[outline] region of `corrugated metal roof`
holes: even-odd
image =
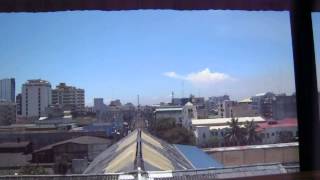
[[[206,168],[221,168],[224,166],[219,162],[217,161],[207,154],[205,153],[200,149],[194,146],[186,145],[180,145],[176,144],[175,146],[191,163],[194,167],[195,169]]]
[[[172,145],[165,142],[155,137],[150,134],[143,131],[139,134],[137,129],[118,142],[107,149],[96,158],[89,166],[84,173],[87,174],[98,174],[133,171],[138,169],[138,157],[141,158],[143,170],[147,171],[164,170],[174,170],[193,169],[193,167],[185,157],[181,155],[177,149]],[[138,144],[141,143],[141,146]]]
[[[38,152],[50,149],[54,147],[55,146],[68,143],[85,144],[107,144],[111,143],[111,140],[109,139],[102,138],[91,136],[82,136],[75,138],[66,140],[64,141],[58,142],[44,147],[38,150],[37,150],[33,152]]]
[[[136,146],[137,134],[138,134],[137,130],[135,130],[119,141],[108,148],[95,158],[94,160],[84,172],[84,174],[104,174],[112,172],[112,173],[119,172],[126,172],[135,170],[134,167],[134,163],[131,159],[135,158],[136,152]],[[122,156],[124,156],[128,159],[122,159],[123,162],[118,162],[113,160]],[[119,164],[118,168],[116,168],[115,164]],[[121,163],[126,163],[124,164],[120,164]]]

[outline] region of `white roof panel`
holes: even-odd
[[[192,119],[192,125],[195,126],[221,126],[226,125],[228,124],[226,123],[231,121],[231,118],[217,118],[213,119]],[[258,117],[241,117],[237,118],[239,123],[244,123],[244,122],[253,120],[255,122],[265,122],[266,120],[260,116],[256,116]]]

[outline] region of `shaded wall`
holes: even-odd
[[[28,141],[32,143],[33,145],[33,150],[36,150],[43,147],[47,145],[53,144],[58,142],[82,136],[93,136],[98,137],[107,138],[106,134],[103,132],[61,132],[55,131],[57,132],[12,132],[14,133],[8,132],[1,132],[0,135],[0,143],[5,142],[15,142],[19,139],[21,141]]]
[[[278,147],[266,148],[246,149],[219,151],[215,151],[213,147],[213,149],[206,149],[205,152],[207,153],[225,166],[230,166],[249,165],[265,163],[294,163],[299,162],[299,151],[298,146],[290,146],[288,147]]]

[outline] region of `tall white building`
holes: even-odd
[[[50,104],[51,106],[51,84],[47,81],[39,79],[35,79],[37,80],[28,80],[28,82],[22,85],[22,116],[27,118],[34,117],[46,116],[46,109]]]
[[[64,83],[61,83],[55,87],[57,88],[52,90],[52,104],[57,105],[61,105],[64,111],[65,110],[80,112],[83,112],[85,107],[85,93],[84,89],[80,89],[72,86],[68,86]]]
[[[15,102],[15,79],[13,78],[9,78],[11,79],[1,79],[0,82],[0,100],[11,102]]]

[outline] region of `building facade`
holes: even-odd
[[[14,124],[16,121],[16,107],[15,103],[10,102],[6,101],[0,101],[0,125],[3,126]]]
[[[176,124],[180,125],[188,129],[191,129],[192,127],[192,119],[198,119],[198,112],[195,105],[194,106],[191,102],[187,102],[184,106],[180,107],[181,106],[169,106],[159,107],[154,110],[155,123],[157,123],[163,119],[168,119],[166,118],[174,119]]]
[[[94,106],[93,108],[96,113],[98,113],[102,111],[106,108],[106,105],[104,103],[104,99],[102,98],[94,98]]]
[[[230,100],[230,97],[227,95],[223,95],[225,96],[215,96],[209,97],[207,101],[206,100],[206,105],[208,110],[208,114],[214,116],[218,114],[219,105],[224,101],[226,100]]]
[[[63,110],[68,111],[78,112],[82,112],[84,111],[85,103],[85,93],[84,89],[80,89],[72,86],[68,86],[64,83],[60,83],[60,84],[56,86],[56,88],[52,90],[52,104],[57,105],[62,105]]]
[[[252,102],[251,106],[253,110],[255,110],[262,116],[268,119],[273,117],[272,106],[272,102],[275,98],[275,94],[271,93],[272,92],[269,92],[265,93],[261,93],[256,95],[252,97],[251,96]]]
[[[156,108],[154,112],[155,121],[155,125],[163,119],[174,119],[177,125],[178,124],[182,124],[183,120],[183,108],[181,107],[168,107],[164,108]]]
[[[240,102],[234,101],[226,100],[222,102],[219,105],[218,111],[219,117],[223,118],[238,117],[252,117],[257,116],[259,115],[258,111],[252,108],[251,103],[252,102],[246,101],[238,101]]]
[[[289,96],[285,95],[277,95],[273,101],[272,100],[272,105],[273,119],[277,120],[280,119],[289,118],[293,118],[297,117],[296,106],[296,96],[294,95]]]
[[[46,116],[46,110],[49,105],[51,105],[51,84],[47,81],[39,79],[35,79],[37,80],[29,80],[24,84],[22,86],[22,116],[28,118],[33,118],[37,117]]]
[[[189,102],[191,103],[195,106],[197,111],[197,115],[199,119],[204,119],[208,118],[208,110],[206,102],[204,97],[195,97],[195,96],[191,94],[189,98],[172,98],[172,100],[171,105],[176,106],[183,106]]]
[[[9,78],[11,79],[1,79],[0,82],[0,100],[3,100],[11,102],[15,102],[15,79],[13,78]]]
[[[293,118],[288,118],[284,119],[275,121],[270,121],[263,123],[258,124],[257,133],[258,131],[261,136],[262,144],[284,143],[286,143],[294,141],[298,136],[298,132],[297,119]]]
[[[22,96],[20,92],[16,97],[16,105],[17,115],[21,115],[22,113]]]

